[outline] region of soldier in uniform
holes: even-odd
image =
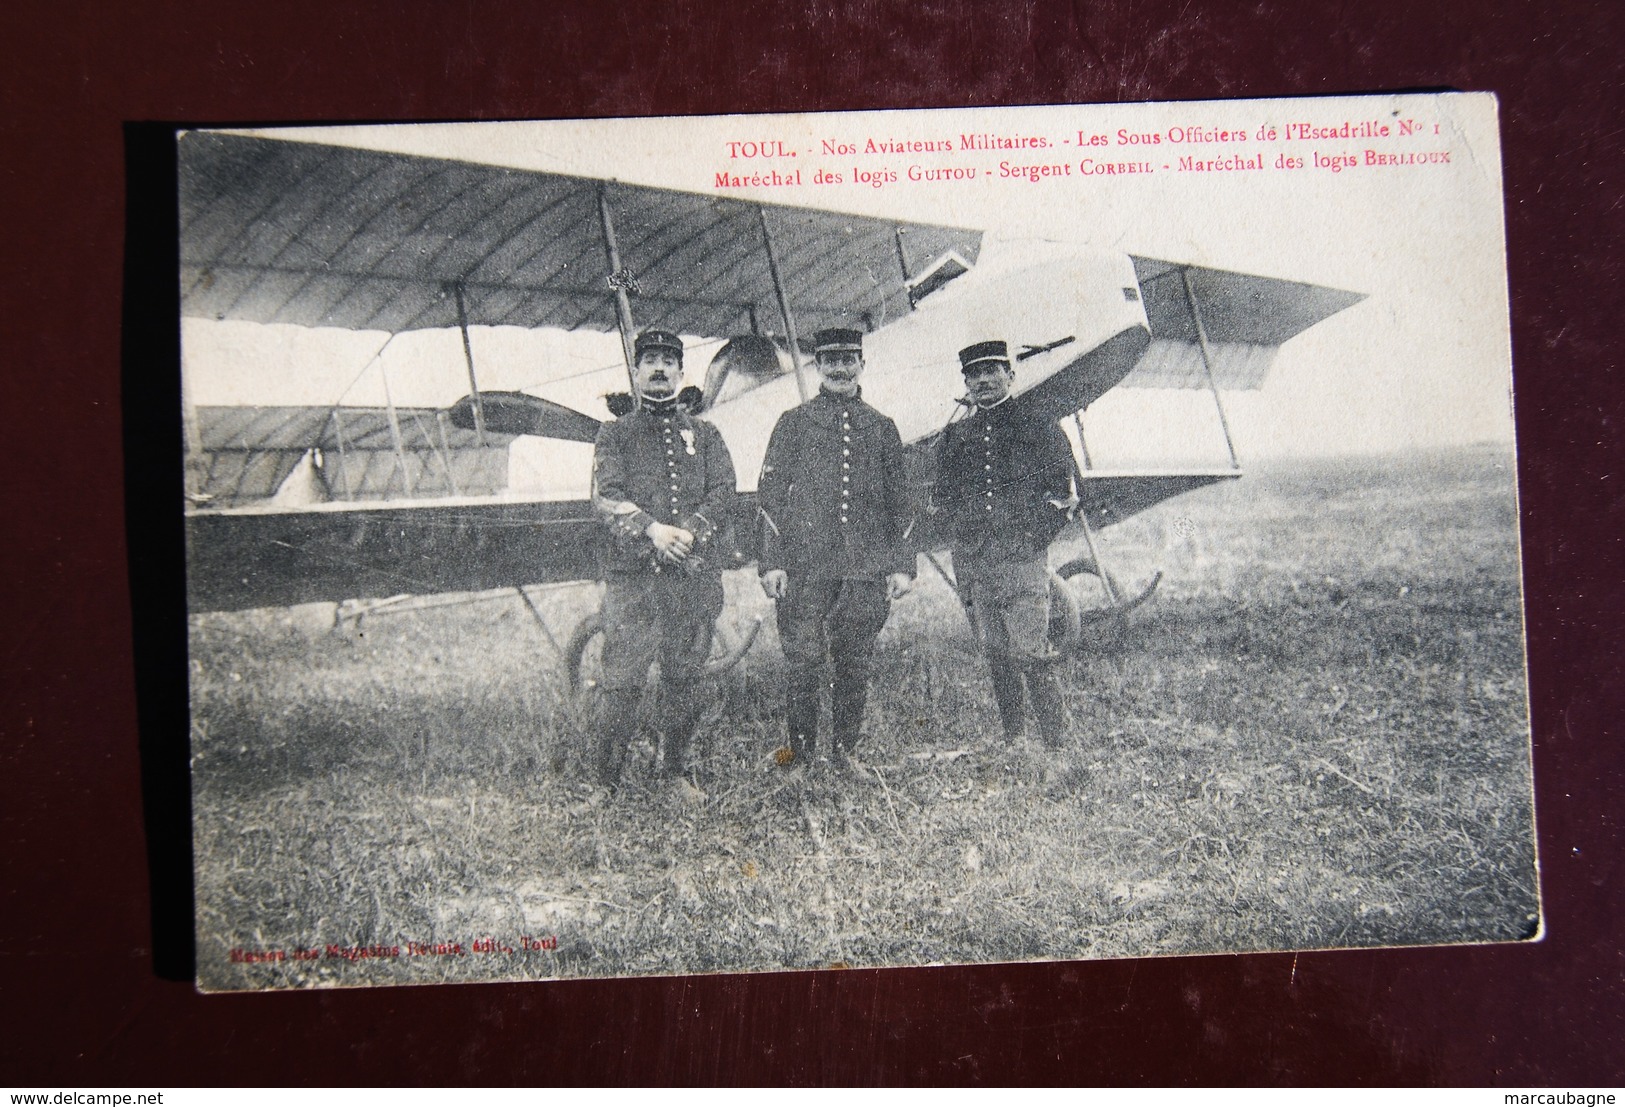
[[[712,548],[737,496],[732,460],[719,432],[709,423],[692,417],[677,399],[684,347],[676,334],[651,328],[635,338],[633,378],[636,408],[602,428],[595,444],[592,504],[612,535],[605,563],[604,638],[595,749],[600,780],[615,787],[637,722],[638,708],[650,665],[658,658],[661,670],[662,770],[671,777],[681,774],[699,710],[695,687],[709,652],[715,621],[722,609],[721,555]]]
[[[904,541],[914,516],[904,473],[901,440],[894,422],[861,400],[858,379],[864,367],[861,331],[837,328],[818,331],[813,340],[821,386],[818,396],[780,416],[766,450],[758,491],[765,532],[760,566],[763,591],[776,601],[777,627],[789,669],[787,713],[789,764],[816,755],[820,690],[827,685],[832,691],[832,750],[836,764],[845,765],[859,739],[874,644],[888,616],[890,601],[906,594],[912,586],[915,558]]]
[[[1016,742],[1024,732],[1023,683],[1043,742],[1052,747],[1063,745],[1067,716],[1053,665],[1058,655],[1048,640],[1049,594],[1048,546],[1067,521],[1071,504],[1073,461],[1070,444],[1056,423],[1041,417],[1026,417],[1007,404],[1015,374],[1005,342],[991,340],[966,347],[958,356],[972,407],[967,416],[949,425],[939,443],[933,504],[946,523],[958,585],[969,606],[990,667],[995,697],[1007,739]]]

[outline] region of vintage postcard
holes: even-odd
[[[178,152],[198,984],[206,991],[968,963],[1531,940],[1541,933],[1524,658],[1498,123],[1492,95],[1455,94],[815,115],[182,132]]]

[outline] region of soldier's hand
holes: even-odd
[[[761,574],[761,584],[765,594],[775,600],[784,598],[788,590],[788,575],[786,571],[774,569]]]
[[[888,598],[892,600],[898,599],[906,595],[911,590],[913,581],[909,575],[904,573],[893,573],[888,576],[886,581]]]
[[[679,527],[656,522],[649,525],[645,532],[662,558],[671,562],[679,562],[686,558],[693,548],[694,536],[688,531]]]

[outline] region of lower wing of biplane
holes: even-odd
[[[188,603],[192,612],[482,589],[597,578],[599,530],[587,507],[585,466],[549,493],[519,497],[508,485],[509,446],[520,435],[590,443],[600,420],[541,397],[479,389],[470,326],[619,330],[628,361],[634,321],[696,336],[735,336],[705,376],[706,415],[723,431],[742,476],[752,475],[774,418],[809,392],[795,321],[857,325],[875,339],[865,394],[896,419],[922,472],[958,388],[952,353],[964,327],[1006,337],[1019,353],[1017,405],[1044,419],[1069,420],[1115,386],[1202,387],[1218,390],[1258,387],[1279,344],[1361,297],[1333,289],[1121,255],[980,268],[980,232],[646,188],[567,176],[235,134],[191,132],[179,140],[182,313],[190,317],[392,332],[449,327],[462,331],[468,396],[453,407],[205,407],[186,410]],[[1077,524],[1093,549],[1093,532],[1187,491],[1239,475],[1231,449],[1229,467],[1129,473],[1093,470],[1078,421]],[[746,488],[738,507],[739,564],[752,558],[754,498]],[[926,525],[915,533],[925,553],[936,544]]]

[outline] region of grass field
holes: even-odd
[[[1532,937],[1538,922],[1514,507],[1509,459],[1493,450],[1441,454],[1255,467],[1245,480],[1178,499],[1104,534],[1104,553],[1130,575],[1167,572],[1158,598],[1063,666],[1076,746],[1062,757],[1003,745],[984,670],[951,590],[928,572],[893,612],[880,646],[860,776],[792,781],[770,758],[782,738],[781,659],[770,619],[745,662],[708,690],[696,789],[657,782],[648,745],[634,752],[625,788],[613,796],[586,783],[583,705],[568,689],[555,647],[516,597],[365,619],[352,633],[330,633],[298,611],[198,615],[191,622],[198,965],[208,989],[965,962],[1508,940]],[[559,637],[597,603],[595,588],[532,593]],[[771,614],[750,576],[730,575],[731,619]],[[231,961],[232,950],[284,959]]]

